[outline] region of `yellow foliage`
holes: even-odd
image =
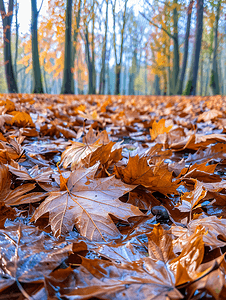
[[[172,129],[173,125],[171,125],[167,127],[165,127],[165,119],[162,119],[157,123],[155,120],[152,125],[152,129],[150,129],[150,131],[151,139],[153,140],[160,134],[167,133]]]

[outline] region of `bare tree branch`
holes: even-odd
[[[151,24],[157,28],[164,31],[170,38],[175,39],[175,37],[163,27],[161,26],[159,26],[146,17],[142,12],[139,13]]]

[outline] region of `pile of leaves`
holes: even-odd
[[[225,261],[226,243],[226,102],[224,97],[218,96],[213,97],[109,96],[66,96],[62,95],[2,94],[0,98],[0,236],[1,258],[0,281],[0,299],[186,299],[225,299],[226,291],[225,279],[226,265]]]

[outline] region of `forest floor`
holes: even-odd
[[[168,96],[99,96],[95,95],[79,96],[19,94],[0,94],[0,236],[1,258],[0,281],[0,299],[119,299],[225,299],[226,291],[225,277],[226,271],[225,253],[226,249],[226,100],[223,96],[204,97]]]

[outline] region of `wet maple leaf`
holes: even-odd
[[[26,283],[38,281],[44,281],[44,276],[46,276],[62,262],[68,255],[68,253],[72,251],[72,245],[66,245],[61,242],[57,242],[49,236],[36,228],[22,224],[11,223],[4,229],[0,229],[0,235],[1,237],[0,241],[1,253],[0,262],[2,266],[0,276],[0,291],[1,293],[8,287],[16,282],[20,291],[21,291],[24,297],[28,298],[29,295],[26,292],[26,288],[21,287],[21,282]],[[6,294],[4,298],[8,298]]]
[[[205,232],[205,230],[202,226],[198,226],[193,234],[187,239],[186,243],[183,247],[181,252],[179,256],[170,261],[169,266],[169,267],[176,277],[176,285],[180,285],[190,280],[195,277],[195,272],[200,265],[203,259],[204,255],[204,247],[203,236]]]
[[[198,227],[200,228],[204,228],[205,230],[205,235],[203,235],[203,240],[205,245],[209,246],[211,249],[215,249],[217,247],[224,247],[226,243],[223,240],[226,240],[226,236],[224,228],[225,228],[226,224],[226,223],[225,219],[220,219],[215,216],[203,217],[205,216],[201,215],[196,219],[192,220],[187,224],[187,228],[183,228],[179,226],[172,226],[172,232],[175,236],[179,237],[174,241],[174,245],[177,249],[177,251],[180,251],[187,243],[188,239],[195,231]],[[218,239],[218,236],[222,236],[222,240]]]
[[[7,114],[4,114],[0,115],[0,128],[3,129],[3,125],[6,123],[11,123],[13,117],[11,115]]]
[[[147,234],[148,240],[148,247],[149,257],[156,261],[160,260],[166,263],[170,260],[176,257],[173,251],[173,243],[172,245],[173,238],[172,233],[169,231],[164,230],[160,224],[156,224],[158,225],[154,225],[154,228],[150,234]]]
[[[77,134],[72,130],[68,128],[62,127],[64,126],[56,125],[56,129],[60,132],[65,136],[65,138],[69,139],[70,138],[77,138]]]
[[[49,212],[49,221],[55,236],[60,236],[61,234],[72,230],[74,225],[75,225],[81,235],[93,240],[98,240],[112,238],[116,238],[120,236],[120,234],[109,215],[109,213],[120,219],[127,221],[128,218],[132,216],[142,216],[143,214],[134,205],[123,203],[117,199],[119,197],[136,187],[135,186],[127,185],[113,177],[93,179],[98,167],[98,163],[92,167],[88,169],[84,169],[80,168],[71,173],[71,174],[67,181],[66,190],[57,192],[51,192],[48,198],[41,204],[32,217],[32,221],[36,221],[39,217],[48,212]]]
[[[210,120],[216,119],[218,117],[222,117],[222,112],[218,110],[214,109],[207,111],[198,116],[198,118],[197,122],[201,122],[202,121],[206,122]]]
[[[1,141],[0,144],[0,160],[2,163],[6,163],[10,161],[11,159],[15,160],[19,158],[24,159],[25,155],[22,153],[24,152],[22,147],[20,143],[15,139],[8,139],[8,141],[7,142]]]
[[[162,119],[158,122],[154,121],[152,125],[152,129],[150,129],[150,131],[151,139],[153,140],[159,135],[165,133],[167,133],[172,129],[173,125],[171,125],[167,127],[165,125],[165,119]]]
[[[36,182],[45,190],[50,191],[55,188],[52,185],[53,182],[51,176],[53,174],[53,170],[49,167],[44,167],[40,169],[39,169],[38,165],[35,166],[28,170],[25,167],[21,166],[15,162],[11,162],[11,165],[8,166],[10,172],[17,176],[19,180],[25,180],[29,181]]]
[[[99,161],[101,166],[100,166],[102,170],[101,171],[98,175],[98,177],[105,177],[106,172],[110,165],[114,164],[120,160],[122,159],[122,148],[117,149],[117,148],[113,150],[114,147],[117,146],[114,142],[109,142],[108,144],[98,147],[95,151],[91,153],[83,159],[84,166],[86,167],[90,167],[97,163]],[[120,145],[122,143],[118,143],[120,147]]]
[[[3,105],[5,106],[5,110],[8,112],[14,111],[15,109],[15,105],[13,101],[7,99],[5,100],[6,101],[2,100],[0,102],[1,107]]]
[[[196,291],[201,290],[208,291],[216,300],[221,299],[223,299],[224,295],[220,293],[225,285],[225,253],[217,258],[207,263],[205,263],[199,266],[197,270],[198,276],[197,276],[199,280],[194,281],[194,282],[187,287],[187,291],[190,296],[188,299],[192,299],[195,292]]]
[[[172,299],[182,299],[183,297],[179,291],[175,287],[173,275],[168,271],[164,263],[160,261],[156,262],[147,257],[142,259],[132,262],[118,264],[104,260],[82,258],[82,266],[74,271],[74,281],[79,282],[75,289],[73,286],[61,289],[61,296],[65,297],[68,299],[88,299],[93,297],[97,297],[101,299],[118,300],[134,299],[132,300],[149,299],[163,300]]]
[[[164,194],[177,193],[176,189],[178,186],[177,184],[172,182],[172,172],[168,172],[168,167],[161,162],[154,166],[148,166],[148,162],[146,157],[139,158],[137,154],[135,157],[130,157],[127,165],[125,168],[121,167],[115,167],[115,173],[117,177],[122,179],[125,182],[129,184],[143,185],[145,187],[149,188],[154,191],[158,191]]]
[[[72,140],[72,145],[66,148],[66,149],[62,154],[61,159],[61,163],[65,169],[66,168],[71,164],[71,169],[74,170],[77,166],[81,165],[82,160],[86,157],[91,153],[95,151],[100,146],[109,142],[108,136],[106,131],[102,131],[102,132],[96,135],[93,131],[92,127],[90,127],[89,131],[83,139],[83,143],[77,142],[73,142]]]
[[[11,120],[12,124],[13,124],[19,127],[24,127],[28,125],[34,127],[35,127],[34,123],[33,123],[32,119],[29,114],[25,112],[15,111],[10,113],[13,115],[12,122]]]
[[[196,180],[192,180],[195,181],[195,186],[193,191],[189,192],[185,192],[181,197],[181,204],[177,204],[176,206],[180,211],[184,212],[188,212],[192,211],[205,196],[207,192],[201,182]]]

